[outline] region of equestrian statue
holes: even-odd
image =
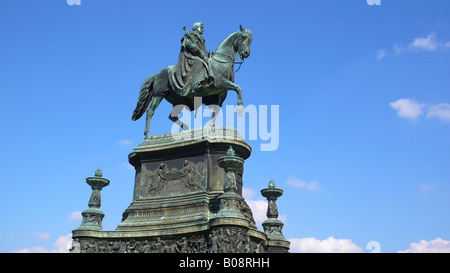
[[[169,66],[146,78],[141,87],[137,104],[132,116],[132,120],[138,120],[146,110],[145,140],[150,140],[150,121],[157,107],[164,98],[174,106],[169,118],[185,130],[189,127],[179,120],[178,116],[181,111],[177,105],[184,105],[190,112],[201,106],[194,103],[194,97],[202,97],[202,104],[221,107],[227,95],[227,90],[234,90],[237,94],[237,107],[236,111],[239,115],[243,116],[243,107],[242,90],[240,86],[234,83],[234,66],[238,55],[242,61],[250,56],[250,47],[252,40],[252,32],[240,26],[240,30],[229,35],[220,43],[215,52],[207,52],[203,36],[204,28],[202,23],[198,22],[193,25],[192,32],[183,27],[186,32],[181,41],[181,48],[177,65]],[[213,126],[218,113],[214,111],[209,125]]]

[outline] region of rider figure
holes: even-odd
[[[176,87],[180,90],[183,95],[198,91],[206,85],[210,84],[214,80],[210,73],[208,55],[205,45],[205,41],[202,35],[204,31],[203,23],[198,22],[193,25],[192,31],[186,31],[186,33],[181,40],[181,48],[177,65],[175,67],[175,71]]]
[[[204,27],[203,23],[199,22],[198,22],[193,25],[192,31],[189,32],[184,35],[181,41],[182,45],[182,47],[185,47],[188,53],[192,54],[192,55],[200,57],[202,60],[207,61],[207,52],[204,38],[200,35],[202,35],[204,31]]]

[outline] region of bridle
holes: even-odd
[[[239,48],[238,52],[236,52],[234,56],[230,56],[226,54],[217,52],[212,52],[212,54],[211,55],[214,60],[220,63],[228,63],[232,62],[235,64],[239,64],[239,66],[238,68],[234,73],[238,72],[240,70],[241,66],[244,62],[245,58],[242,59],[241,56],[241,46],[239,46]],[[215,58],[214,57],[215,54],[217,54],[225,56],[229,59],[229,61],[225,61],[219,60]],[[239,57],[236,56],[239,55]]]
[[[238,68],[234,73],[238,72],[241,67],[241,66],[244,62],[245,58],[243,59],[238,58],[236,55],[241,54],[238,52],[236,52],[235,56],[232,57],[226,54],[217,52],[212,52],[212,55],[211,55],[214,60],[220,63],[228,63],[232,62],[235,64],[239,64],[239,66]],[[229,57],[229,61],[225,61],[219,60],[213,56],[217,54],[222,55],[227,57],[228,59]]]

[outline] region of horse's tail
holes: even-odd
[[[138,99],[137,105],[134,111],[132,116],[132,120],[135,121],[139,119],[145,112],[151,101],[153,93],[152,91],[153,87],[154,75],[151,75],[145,79],[141,87]]]

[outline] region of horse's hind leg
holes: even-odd
[[[150,134],[149,129],[150,125],[150,121],[153,115],[155,110],[159,105],[163,98],[164,97],[153,97],[152,101],[147,111],[146,120],[146,125],[144,133],[145,135],[145,140],[149,140],[150,138]]]

